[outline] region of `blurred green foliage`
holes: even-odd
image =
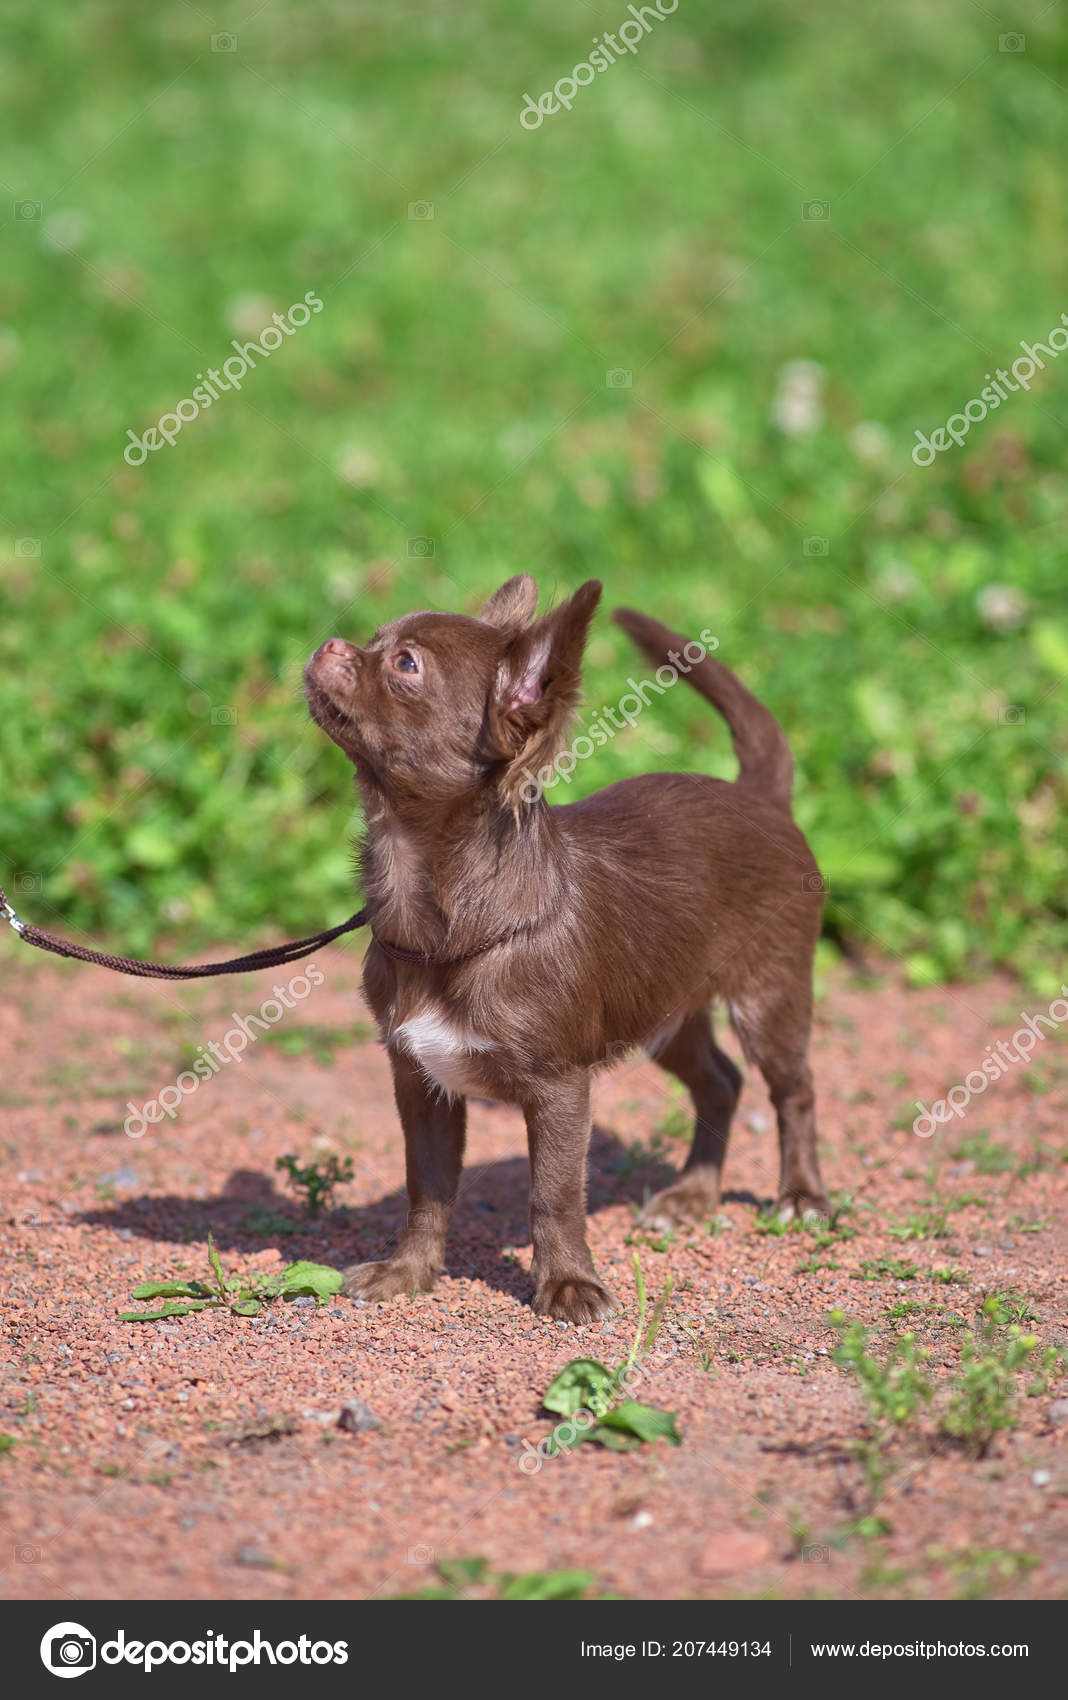
[[[332,630],[362,640],[382,620],[420,605],[471,610],[505,575],[528,568],[555,594],[600,575],[609,603],[630,602],[720,642],[719,651],[782,717],[798,760],[797,812],[829,880],[828,935],[905,958],[918,982],[1009,963],[1039,989],[1060,985],[1065,938],[1066,594],[1068,357],[922,470],[910,460],[915,430],[933,431],[1068,310],[1062,141],[1068,34],[1056,8],[1004,45],[994,17],[964,0],[889,0],[877,16],[815,0],[700,8],[690,1],[534,133],[519,126],[520,103],[565,75],[626,7],[504,0],[381,7],[350,0],[275,0],[249,15],[111,0],[57,8],[9,0],[0,63],[4,206],[0,317],[5,488],[0,566],[0,877],[34,920],[105,935],[116,950],[314,929],[352,907],[350,770],[302,709],[298,672],[307,653]],[[676,690],[576,772],[568,796],[653,766],[732,772],[726,732],[694,694]],[[314,289],[325,310],[138,469],[121,451],[249,336]],[[588,709],[616,702],[637,661],[605,620],[590,645]]]

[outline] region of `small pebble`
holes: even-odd
[[[382,1427],[381,1421],[365,1402],[357,1399],[350,1399],[343,1404],[336,1426],[344,1432],[357,1433]]]
[[[1046,1469],[1036,1469],[1032,1472],[1031,1481],[1034,1486],[1040,1488],[1045,1487],[1050,1483],[1052,1476],[1051,1472]]]
[[[1061,1398],[1052,1402],[1048,1407],[1046,1413],[1047,1419],[1054,1424],[1058,1424],[1068,1422],[1068,1398]]]

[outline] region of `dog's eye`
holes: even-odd
[[[412,653],[407,650],[402,650],[391,657],[393,667],[398,671],[409,674],[418,673],[419,669],[418,662]]]

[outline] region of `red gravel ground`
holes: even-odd
[[[386,1597],[434,1585],[444,1560],[486,1557],[492,1574],[584,1569],[593,1592],[635,1597],[1064,1595],[1068,1587],[1068,1382],[1020,1400],[1017,1425],[975,1461],[936,1434],[965,1329],[987,1291],[1010,1290],[1030,1302],[1042,1343],[1066,1344],[1063,1130],[1066,1046],[1054,1035],[929,1142],[911,1133],[912,1099],[941,1095],[1040,1004],[1005,981],[915,993],[834,970],[822,991],[814,1051],[827,1185],[852,1202],[832,1245],[817,1249],[811,1231],[761,1232],[757,1211],[775,1186],[775,1139],[762,1082],[749,1077],[735,1130],[719,1231],[638,1246],[649,1291],[676,1283],[639,1397],[677,1413],[683,1442],[619,1454],[586,1444],[527,1475],[518,1462],[551,1431],[540,1395],[570,1357],[624,1358],[637,1316],[632,1265],[635,1208],[685,1149],[673,1085],[649,1062],[629,1063],[599,1082],[590,1189],[592,1250],[621,1307],[604,1326],[578,1329],[535,1318],[529,1309],[525,1136],[517,1111],[472,1104],[468,1164],[445,1277],[433,1295],[371,1308],[349,1302],[273,1304],[252,1320],[214,1311],[146,1325],[117,1320],[139,1281],[206,1275],[209,1229],[229,1270],[272,1271],[299,1257],[341,1266],[387,1249],[404,1217],[402,1153],[385,1054],[362,1033],[356,952],[335,947],[319,959],[327,982],[142,1140],[122,1134],[126,1099],[149,1100],[240,1014],[251,1015],[293,971],[188,987],[160,986],[39,959],[13,939],[0,947],[9,993],[0,1014],[4,1335],[1,1428],[16,1441],[0,1458],[2,1592],[17,1599]],[[877,1344],[914,1323],[940,1393],[917,1433],[894,1447],[883,1499],[874,1508],[853,1445],[865,1435],[864,1406],[850,1374],[832,1364],[834,1307],[872,1326]],[[334,1213],[315,1223],[286,1191],[274,1158],[290,1150],[306,1161],[350,1154],[356,1170]],[[335,1426],[344,1401],[367,1404],[381,1425],[350,1434]],[[891,1322],[888,1308],[917,1301],[926,1308]]]

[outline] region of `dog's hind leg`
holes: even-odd
[[[776,1208],[783,1220],[814,1215],[830,1216],[831,1208],[819,1169],[813,1082],[807,1059],[811,1022],[811,998],[784,997],[768,1002],[750,1000],[732,1006],[732,1022],[741,1039],[745,1056],[758,1066],[765,1079],[777,1116],[780,1153],[780,1179]]]
[[[683,1082],[691,1094],[696,1116],[692,1146],[679,1180],[649,1200],[639,1216],[640,1224],[658,1231],[702,1223],[718,1209],[722,1168],[728,1143],[730,1123],[741,1090],[742,1076],[732,1061],[715,1045],[709,1013],[701,1011],[687,1017],[673,1034],[650,1052],[656,1062]]]

